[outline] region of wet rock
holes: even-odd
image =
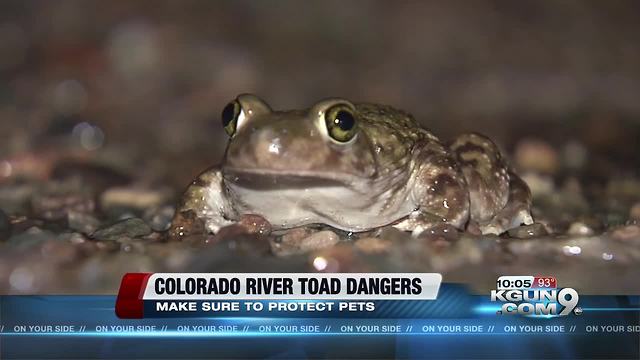
[[[247,235],[249,235],[249,233],[245,227],[237,223],[231,225],[223,227],[213,236],[205,236],[206,242],[209,243],[214,243],[226,240],[233,239]],[[190,235],[188,240],[193,241],[194,236]]]
[[[0,241],[7,239],[11,232],[11,224],[9,219],[7,215],[0,208]]]
[[[91,234],[97,230],[100,226],[100,221],[91,215],[86,213],[74,211],[69,211],[67,215],[67,221],[69,228],[78,232],[85,234]]]
[[[45,194],[35,195],[31,205],[34,216],[49,220],[61,220],[67,218],[68,212],[73,212],[86,213],[93,212],[95,208],[95,204],[92,197],[86,194],[76,193],[67,193],[57,194]]]
[[[526,139],[520,141],[516,146],[514,157],[516,163],[519,168],[525,171],[529,171],[541,173],[552,174],[557,171],[559,163],[559,157],[557,151],[550,145],[544,141],[536,139]]]
[[[124,238],[134,238],[149,235],[153,230],[140,218],[131,218],[116,223],[110,226],[98,230],[91,235],[92,238],[99,240],[113,240],[117,241]]]
[[[268,235],[271,231],[271,224],[265,219],[258,215],[248,214],[242,216],[239,221],[238,224],[246,229],[247,233],[252,234]]]
[[[615,229],[611,233],[611,238],[620,241],[630,242],[631,241],[640,243],[640,225],[628,225],[626,226],[622,226]]]
[[[365,253],[371,254],[375,254],[388,252],[393,244],[390,240],[372,237],[368,237],[357,240],[353,245],[359,250]]]
[[[157,208],[153,208],[145,212],[144,219],[154,231],[160,232],[168,230],[171,226],[171,221],[175,215],[175,207],[170,205],[162,206]]]
[[[577,220],[571,223],[566,233],[570,235],[583,236],[590,236],[603,231],[604,229],[604,224],[599,220],[595,218],[591,217],[582,217]]]
[[[571,235],[588,236],[593,235],[594,233],[593,229],[583,222],[578,221],[576,222],[572,222],[567,231],[567,234]]]
[[[280,236],[271,241],[271,251],[277,256],[285,256],[304,253],[337,244],[340,240],[339,236],[332,231],[328,230],[313,232],[312,230],[305,228],[295,228]]]
[[[42,228],[45,224],[44,220],[38,219],[29,218],[25,216],[21,215],[11,216],[10,221],[13,234],[19,234],[33,227],[37,227]]]
[[[130,187],[115,187],[109,189],[102,193],[100,200],[101,209],[125,208],[143,210],[152,207],[157,207],[170,200],[172,193],[167,190],[159,190]]]
[[[543,224],[539,223],[535,223],[533,224],[524,226],[520,226],[516,228],[511,229],[507,232],[510,237],[520,239],[525,239],[535,237],[545,236],[549,234]]]
[[[68,242],[72,244],[81,244],[86,242],[89,241],[84,235],[80,233],[70,232],[67,232],[57,235],[57,239],[63,242]]]

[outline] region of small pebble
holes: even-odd
[[[90,234],[94,232],[98,229],[100,225],[100,221],[91,215],[90,214],[74,211],[70,211],[67,215],[67,219],[69,228],[78,232],[86,234]]]
[[[91,235],[92,238],[100,240],[119,240],[126,237],[131,238],[141,237],[150,234],[152,230],[141,218],[131,218],[116,223],[110,226],[98,230]]]
[[[106,190],[101,196],[100,202],[102,209],[120,208],[143,209],[147,209],[151,207],[156,207],[161,205],[169,200],[171,196],[170,192],[166,190],[158,190],[130,187],[115,187]]]
[[[170,205],[169,205],[156,208],[152,208],[145,213],[144,218],[153,230],[159,232],[165,231],[169,229],[171,225],[171,222],[175,214],[175,207]]]
[[[359,250],[365,253],[372,254],[378,254],[387,252],[390,250],[393,243],[389,240],[378,238],[371,237],[368,237],[357,240],[353,245]]]
[[[271,224],[265,219],[258,215],[249,214],[241,216],[238,224],[246,229],[247,233],[252,234],[268,235],[271,231]]]
[[[516,228],[510,229],[507,234],[512,238],[523,239],[548,235],[548,234],[543,224],[539,223],[535,223],[533,224],[524,226],[520,226]]]
[[[32,210],[35,216],[48,220],[61,220],[66,218],[69,212],[76,211],[74,212],[88,213],[93,212],[95,208],[95,204],[91,196],[80,194],[45,194],[43,195],[36,195],[32,200]]]
[[[583,222],[578,221],[576,222],[572,222],[567,231],[567,234],[572,235],[589,236],[594,234],[594,230]]]
[[[544,141],[537,139],[526,139],[520,141],[516,147],[514,157],[517,165],[521,170],[549,174],[555,173],[558,168],[559,162],[559,157],[557,152],[551,145]]]
[[[611,236],[613,239],[621,241],[640,241],[640,225],[628,225],[619,227],[612,231]]]

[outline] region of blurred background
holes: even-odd
[[[106,220],[121,219],[131,214],[142,217],[157,231],[165,229],[172,214],[171,204],[195,175],[220,161],[227,140],[218,116],[226,103],[240,93],[256,93],[277,109],[304,108],[325,97],[345,97],[353,100],[389,104],[414,114],[418,121],[445,140],[463,131],[479,131],[494,139],[506,151],[534,191],[540,219],[555,217],[564,222],[556,227],[546,223],[547,231],[570,229],[580,216],[588,216],[575,231],[584,236],[640,216],[638,169],[640,165],[640,2],[634,1],[151,1],[4,1],[0,13],[0,213],[0,238],[10,239],[6,248],[18,248],[44,230],[41,241],[74,228],[80,244]],[[6,274],[5,285],[15,291],[45,291],[28,271],[5,259],[0,261]],[[572,206],[571,210],[547,211],[544,204]],[[43,253],[63,253],[54,246]],[[637,227],[626,237],[640,236]]]
[[[201,169],[219,161],[226,139],[218,121],[221,108],[240,92],[256,93],[277,109],[303,108],[324,97],[341,96],[356,100],[390,104],[408,111],[444,139],[464,130],[482,131],[512,151],[521,138],[539,138],[555,147],[579,144],[617,164],[639,165],[640,65],[640,4],[635,1],[422,1],[418,2],[342,1],[14,1],[5,3],[0,13],[0,155],[5,158],[47,147],[51,141],[77,140],[78,151],[89,157],[107,157],[111,151],[118,166],[154,168],[154,176],[171,181],[172,186],[183,186]]]

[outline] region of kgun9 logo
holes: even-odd
[[[498,314],[516,314],[530,316],[565,316],[574,313],[578,315],[582,313],[581,309],[577,307],[579,296],[576,290],[572,288],[565,288],[561,289],[551,288],[532,288],[532,281],[525,277],[510,282],[508,278],[512,279],[515,277],[502,277],[498,282],[498,289],[491,291],[491,301],[495,302],[499,301],[503,303]]]

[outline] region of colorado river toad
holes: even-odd
[[[180,235],[186,231],[184,223],[188,213],[203,220],[207,229],[214,233],[224,226],[232,224],[245,214],[257,214],[267,220],[275,230],[293,228],[311,224],[325,224],[348,232],[361,232],[388,225],[417,234],[434,226],[445,223],[463,229],[470,220],[478,223],[483,233],[499,234],[511,228],[532,223],[530,212],[531,195],[527,186],[508,166],[494,143],[486,137],[475,133],[465,134],[446,144],[418,124],[411,115],[386,105],[355,103],[339,98],[323,100],[304,110],[276,111],[256,96],[244,94],[229,103],[222,112],[222,124],[229,137],[228,145],[221,165],[205,171],[187,189],[174,220],[173,231]]]

